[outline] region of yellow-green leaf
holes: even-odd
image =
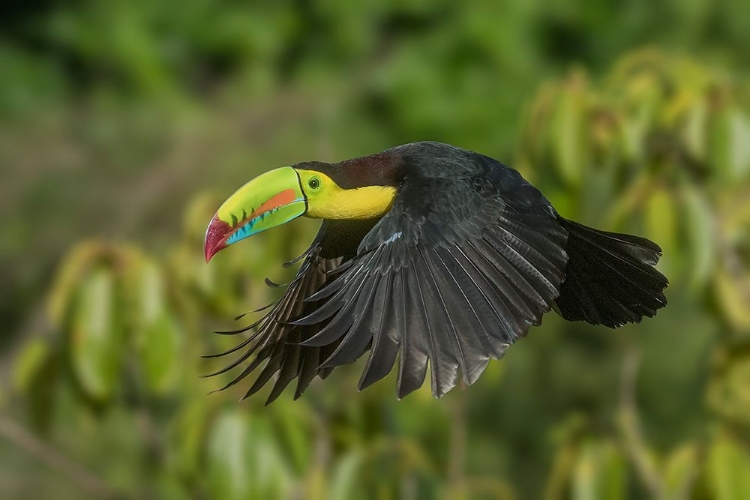
[[[183,341],[183,334],[176,321],[167,308],[164,277],[156,263],[148,259],[140,259],[129,275],[131,300],[137,307],[132,311],[135,342],[144,381],[150,390],[157,393],[163,393],[172,387],[178,379],[181,363],[180,357]]]
[[[362,484],[358,479],[361,469],[364,463],[364,458],[363,453],[357,448],[351,450],[347,453],[339,460],[334,469],[330,487],[331,490],[328,498],[332,500],[345,500],[362,496],[364,492],[358,486]]]
[[[294,401],[290,398],[282,398],[275,402],[273,406],[274,414],[271,418],[278,427],[281,438],[287,446],[288,454],[298,470],[305,470],[309,464],[313,448],[311,423],[307,417],[310,408],[306,406],[300,401]]]
[[[706,394],[708,406],[717,414],[725,420],[745,425],[750,424],[750,357],[746,351],[735,348],[731,349],[722,347],[717,349],[714,358],[714,368]]]
[[[145,382],[150,389],[157,393],[164,393],[173,387],[178,380],[181,369],[181,363],[185,362],[181,357],[183,341],[183,333],[174,320],[168,313],[164,312],[159,318],[148,326],[143,332],[144,336],[143,341],[140,345],[140,356]]]
[[[650,175],[647,171],[641,171],[612,203],[608,209],[605,219],[609,228],[617,228],[621,226],[623,221],[629,219],[635,211],[639,209],[644,202],[649,191],[649,187],[653,181]]]
[[[555,160],[554,164],[557,168],[559,174],[566,184],[573,187],[579,187],[588,165],[588,111],[584,97],[583,83],[576,80],[561,93],[552,120],[551,136]]]
[[[72,363],[73,370],[82,388],[87,395],[97,400],[106,400],[112,393],[119,376],[124,350],[121,320],[119,316],[119,307],[115,279],[113,273],[108,269],[100,267],[91,272],[81,285],[72,320],[70,335]]]
[[[625,463],[615,447],[610,443],[606,442],[588,441],[583,444],[573,473],[571,497],[575,500],[594,500],[605,498],[611,500],[624,499],[627,495],[626,468]]]
[[[77,245],[66,255],[59,267],[52,285],[47,302],[47,311],[51,320],[55,326],[62,328],[79,283],[89,267],[93,265],[105,249],[104,245],[97,241],[88,241]]]
[[[172,455],[171,462],[180,475],[191,478],[202,475],[201,462],[206,437],[207,425],[212,407],[212,398],[198,397],[188,402],[184,402],[179,413],[169,423],[168,442],[170,451]]]
[[[138,287],[136,292],[136,298],[139,304],[137,314],[140,324],[147,327],[158,321],[164,312],[165,304],[165,289],[163,277],[160,270],[153,261],[144,259],[138,267]]]
[[[632,161],[641,161],[647,150],[647,143],[646,139],[656,120],[662,98],[662,89],[655,74],[643,72],[629,78],[624,89],[624,103],[622,104],[623,112],[621,116],[621,132],[622,150],[626,158]]]
[[[208,479],[212,497],[230,500],[249,498],[251,493],[251,481],[257,472],[252,469],[252,459],[249,447],[248,431],[249,421],[245,419],[241,413],[234,411],[220,414],[214,424],[209,436],[208,447]]]
[[[668,274],[677,256],[677,216],[675,202],[670,192],[666,189],[657,187],[653,190],[648,199],[646,206],[646,221],[647,237],[661,246],[663,252],[663,256],[660,265]]]
[[[693,158],[699,161],[703,161],[706,159],[707,139],[708,107],[706,101],[701,99],[694,102],[686,114],[682,136],[686,148]]]
[[[740,442],[727,435],[722,434],[718,436],[708,452],[708,471],[709,485],[712,493],[717,500],[741,500],[750,498],[750,453]]]
[[[13,377],[13,387],[16,391],[24,393],[27,392],[34,376],[42,369],[52,355],[52,352],[48,343],[42,339],[37,338],[31,340],[25,345],[17,356],[14,364]]]
[[[693,290],[701,290],[706,283],[714,268],[716,257],[716,230],[713,218],[713,209],[705,197],[696,189],[691,186],[686,186],[683,190],[683,197],[685,212],[683,219],[691,258],[688,268],[690,269],[690,285]]]
[[[722,180],[727,181],[735,181],[746,177],[750,170],[750,118],[744,113],[738,109],[725,106],[718,113],[714,120],[712,132],[712,162]]]
[[[675,451],[671,453],[666,462],[664,474],[664,484],[667,496],[671,498],[691,498],[692,485],[698,473],[698,450],[694,444],[688,443],[679,446]]]
[[[214,423],[208,438],[208,476],[211,498],[253,500],[263,500],[271,498],[286,498],[292,483],[288,465],[279,452],[278,443],[274,440],[267,421],[259,415],[245,415],[239,411],[235,410],[221,413]]]
[[[717,301],[727,320],[738,330],[750,330],[750,275],[745,274],[740,276],[730,275],[725,269],[721,269],[715,273],[714,284]]]

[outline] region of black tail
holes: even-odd
[[[639,323],[643,316],[653,317],[657,310],[668,304],[663,291],[668,285],[667,278],[654,268],[661,255],[661,247],[646,239],[630,235],[600,231],[560,217],[561,224],[568,232],[567,252],[569,258],[566,269],[566,278],[562,284],[560,296],[555,300],[557,312],[564,318],[571,321],[581,320],[614,328],[630,322]]]

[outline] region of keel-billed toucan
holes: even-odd
[[[666,304],[667,279],[653,267],[661,255],[660,247],[645,238],[596,230],[561,217],[541,193],[514,170],[489,157],[441,143],[421,142],[391,148],[381,153],[338,163],[308,162],[272,170],[248,182],[220,206],[207,229],[204,252],[207,261],[224,248],[247,237],[304,215],[324,220],[296,276],[284,294],[257,323],[231,333],[255,331],[234,348],[211,357],[237,353],[237,359],[216,374],[243,367],[227,388],[259,369],[259,375],[245,396],[255,393],[278,372],[269,400],[273,401],[293,379],[298,378],[295,397],[299,397],[316,375],[325,378],[334,367],[352,362],[368,353],[358,388],[362,389],[386,376],[397,362],[397,392],[399,399],[423,385],[429,363],[433,396],[440,397],[456,385],[460,374],[465,384],[474,384],[491,359],[498,359],[552,308],[566,320],[581,320],[614,328],[653,315]]]

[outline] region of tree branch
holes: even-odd
[[[2,437],[49,467],[62,473],[77,484],[88,493],[98,498],[112,499],[121,498],[113,488],[82,465],[74,461],[38,438],[8,417],[0,417],[0,437]]]
[[[626,350],[621,375],[620,398],[620,428],[623,435],[625,448],[639,476],[654,498],[664,498],[665,488],[660,475],[652,459],[644,440],[637,413],[637,407],[635,397],[635,383],[640,362],[640,354],[635,347],[631,346]]]

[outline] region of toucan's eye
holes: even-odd
[[[308,181],[308,187],[313,190],[317,190],[321,185],[319,178],[315,177],[311,177]]]

